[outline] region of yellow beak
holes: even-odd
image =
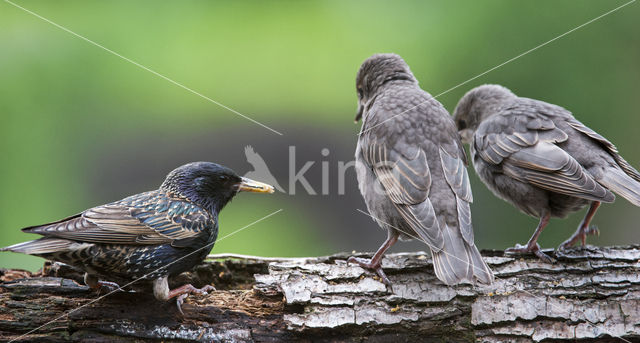
[[[243,177],[239,187],[238,191],[254,192],[263,193],[274,193],[274,187],[265,183],[260,182],[249,179]]]

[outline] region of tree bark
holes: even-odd
[[[357,266],[345,264],[348,253],[315,258],[264,258],[234,255],[213,255],[191,272],[182,274],[172,280],[173,287],[189,282],[198,287],[212,283],[219,289],[205,296],[190,295],[183,306],[184,316],[180,315],[174,301],[162,302],[145,293],[121,291],[102,297],[83,285],[81,274],[64,265],[48,264],[37,274],[16,270],[3,270],[0,285],[0,336],[3,341],[65,342],[70,341],[105,342],[179,342],[190,341],[213,342],[347,341],[520,342],[559,341],[602,342],[640,342],[640,246],[598,248],[590,246],[556,255],[557,263],[545,263],[532,256],[516,257],[505,256],[500,250],[482,252],[497,278],[493,285],[464,285],[448,287],[435,278],[430,258],[423,252],[386,255],[382,265],[394,286],[390,290],[370,273]]]

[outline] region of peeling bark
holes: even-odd
[[[393,283],[393,289],[388,289],[376,277],[357,266],[346,264],[346,254],[314,258],[263,258],[235,255],[213,255],[200,266],[171,280],[173,287],[189,282],[198,287],[213,283],[219,289],[206,296],[190,296],[183,306],[185,317],[180,316],[174,302],[159,302],[148,293],[118,292],[95,301],[99,296],[82,284],[82,274],[64,265],[47,265],[37,274],[16,270],[3,270],[0,279],[0,340],[51,342],[81,341],[98,342],[194,341],[211,342],[348,341],[521,342],[557,341],[612,342],[640,342],[640,246],[576,249],[556,256],[558,263],[548,265],[534,257],[510,257],[497,250],[482,253],[496,275],[496,282],[489,286],[462,285],[447,287],[435,278],[431,261],[425,253],[390,254],[383,259],[383,268]],[[57,318],[58,320],[24,336],[27,332]]]

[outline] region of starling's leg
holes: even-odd
[[[173,290],[169,290],[168,280],[168,276],[164,276],[158,278],[153,281],[153,291],[154,295],[157,299],[165,301],[173,297],[177,297],[177,301],[176,301],[179,312],[184,316],[181,306],[185,298],[190,294],[194,293],[199,295],[203,295],[210,291],[215,290],[215,286],[207,285],[204,287],[199,289],[195,287],[190,284],[184,285]]]
[[[397,242],[399,235],[395,230],[389,230],[387,239],[385,241],[370,260],[355,257],[351,257],[346,261],[349,263],[356,263],[362,267],[362,268],[375,271],[376,273],[382,280],[387,286],[391,286],[391,283],[384,272],[381,266],[381,261],[384,254],[391,246]]]
[[[179,312],[184,315],[181,307],[183,303],[185,298],[190,294],[206,295],[209,292],[215,290],[215,287],[211,286],[212,285],[207,285],[199,289],[195,287],[190,284],[187,284],[168,292],[168,299],[175,297],[177,297],[176,301]]]
[[[578,228],[576,232],[568,239],[559,246],[559,249],[562,250],[566,249],[581,241],[583,247],[585,246],[586,240],[586,235],[599,235],[598,229],[594,226],[590,226],[590,223],[594,215],[601,203],[597,201],[592,202],[588,211]]]
[[[99,280],[97,276],[87,273],[85,273],[84,277],[84,281],[86,285],[90,287],[90,288],[99,292],[104,287],[110,292],[114,291],[120,288],[120,287],[117,283]]]
[[[537,240],[539,236],[548,223],[550,219],[550,214],[546,214],[542,217],[541,217],[538,225],[534,233],[528,242],[526,246],[518,244],[514,247],[506,249],[505,253],[511,254],[516,253],[533,253],[545,262],[552,263],[554,259],[552,259],[541,251],[539,246]]]

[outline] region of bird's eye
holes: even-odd
[[[363,97],[363,92],[362,88],[357,88],[358,96],[361,100]]]
[[[225,175],[220,175],[219,178],[221,181],[227,181],[228,179],[229,178]]]

